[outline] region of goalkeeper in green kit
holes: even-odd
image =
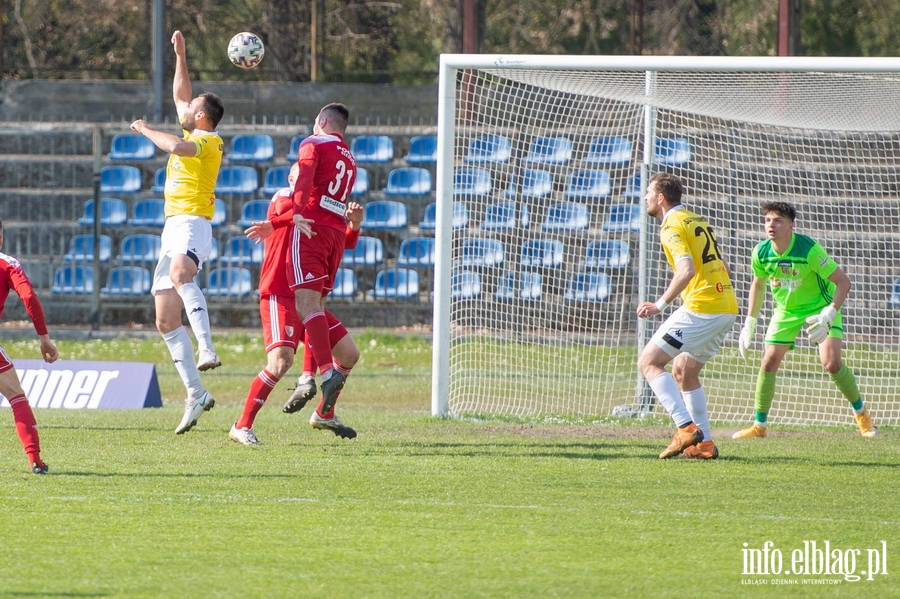
[[[842,330],[840,310],[851,287],[850,279],[816,240],[794,232],[795,208],[787,202],[770,202],[762,206],[767,238],[753,249],[752,264],[753,277],[748,297],[747,316],[739,338],[739,351],[746,360],[757,325],[757,316],[764,300],[767,281],[771,288],[775,307],[764,337],[765,349],[757,381],[755,397],[755,421],[753,425],[734,434],[732,438],[765,437],[767,432],[767,416],[774,396],[776,373],[787,351],[793,348],[796,337],[804,327],[809,340],[817,345],[821,363],[853,408],[856,422],[863,437],[873,437],[878,433],[860,395],[854,374],[841,360]]]

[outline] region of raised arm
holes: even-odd
[[[183,35],[179,30],[175,30],[171,39],[176,57],[175,75],[173,81],[173,97],[179,119],[186,112],[192,99],[192,89],[189,77],[186,58],[185,40]]]

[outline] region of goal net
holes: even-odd
[[[799,209],[795,231],[817,239],[851,277],[853,287],[844,308],[844,361],[856,374],[863,398],[879,424],[898,423],[900,408],[895,396],[900,385],[900,178],[900,75],[894,61],[849,59],[706,59],[689,57],[567,57],[450,55],[442,57],[437,185],[438,220],[435,295],[435,345],[432,404],[435,415],[490,414],[593,419],[607,415],[664,414],[636,370],[637,354],[665,316],[641,321],[635,315],[637,303],[658,298],[672,277],[658,240],[659,221],[645,215],[642,199],[648,177],[659,170],[677,174],[685,184],[684,204],[709,220],[731,269],[741,312],[720,354],[701,373],[713,420],[740,422],[751,421],[764,329],[773,308],[768,290],[751,360],[740,359],[736,340],[746,312],[752,248],[765,237],[760,206],[767,201],[789,201]],[[853,423],[852,410],[820,364],[815,347],[801,334],[779,370],[771,417],[779,423]]]

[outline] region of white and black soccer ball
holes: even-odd
[[[232,37],[228,45],[227,52],[230,61],[236,66],[246,69],[255,68],[262,60],[265,53],[264,45],[261,39],[255,34],[248,32],[241,32]]]

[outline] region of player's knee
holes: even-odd
[[[840,358],[836,358],[828,356],[826,357],[822,357],[821,360],[822,365],[826,371],[830,374],[835,374],[840,370],[842,366],[842,362]]]

